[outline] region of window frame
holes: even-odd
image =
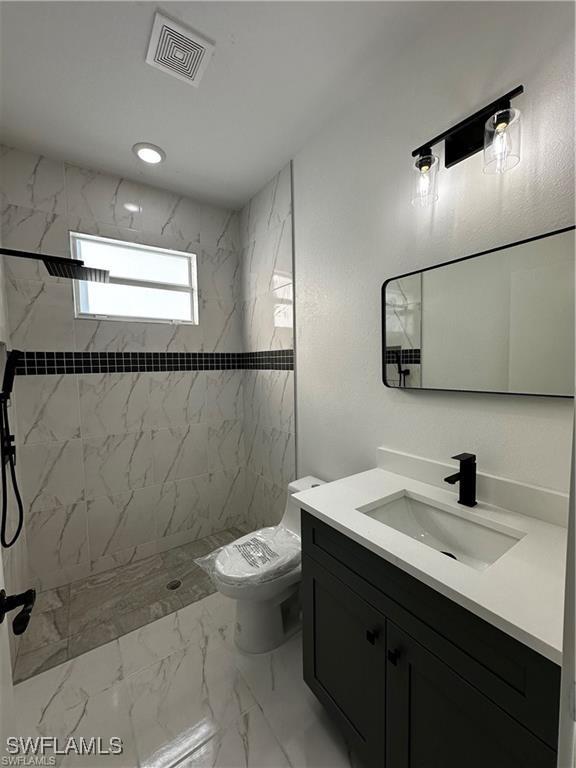
[[[74,310],[74,315],[77,319],[156,323],[172,325],[199,325],[197,256],[195,252],[180,251],[123,240],[74,231],[70,231],[70,252],[73,259],[81,260],[77,246],[78,242],[82,240],[89,240],[139,250],[152,251],[156,253],[185,258],[188,264],[188,285],[114,277],[110,275],[109,284],[113,284],[176,291],[190,294],[191,314],[191,320],[147,317],[143,316],[99,314],[82,311],[81,302],[82,283],[87,281],[73,280]]]

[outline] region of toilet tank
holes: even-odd
[[[325,483],[323,481],[313,476],[307,476],[289,483],[288,488],[288,492],[285,511],[280,523],[290,530],[300,535],[300,507],[293,499],[293,495]]]

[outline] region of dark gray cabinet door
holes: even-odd
[[[303,612],[304,679],[338,723],[343,734],[365,765],[375,768],[385,768],[385,735],[386,619],[342,582],[309,558],[303,558]]]
[[[444,663],[392,623],[388,621],[387,712],[387,768],[501,768],[555,768],[557,754],[458,675]]]

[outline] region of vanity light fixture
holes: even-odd
[[[148,164],[158,164],[162,162],[166,159],[166,154],[159,146],[146,142],[138,142],[132,148],[132,150],[139,159]]]
[[[420,207],[430,205],[438,196],[436,191],[438,159],[432,152],[432,147],[444,141],[444,165],[449,168],[484,148],[484,172],[489,173],[502,173],[518,164],[520,160],[520,111],[510,107],[511,100],[524,92],[523,84],[519,86],[425,143],[411,153],[416,159],[414,166],[416,173],[412,203]]]

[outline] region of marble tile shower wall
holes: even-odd
[[[287,166],[245,206],[240,215],[242,305],[244,349],[293,349],[293,262],[291,165]],[[284,510],[287,483],[295,477],[294,371],[275,371],[257,370],[246,372],[244,378],[244,427],[246,458],[246,487],[249,523],[255,527],[278,523]]]
[[[14,402],[19,448],[19,467],[28,516],[26,530],[32,581],[46,589],[229,527],[246,514],[243,371],[219,371],[27,376],[17,377]],[[2,244],[6,247],[69,256],[69,229],[197,253],[198,258],[200,326],[74,320],[72,283],[48,277],[41,264],[6,258],[6,287],[12,347],[40,351],[243,351],[238,215],[232,212],[198,204],[176,194],[2,146],[0,150],[0,195]],[[137,213],[126,210],[125,203],[137,204]]]

